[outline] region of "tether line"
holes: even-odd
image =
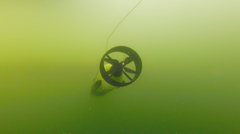
[[[141,0],[135,5],[136,6],[132,8],[125,16],[116,26],[110,35],[108,36],[106,44],[106,48],[105,51],[107,51],[108,43],[109,38],[110,38],[118,27],[130,13],[143,1]]]

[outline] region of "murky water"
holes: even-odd
[[[119,133],[137,133],[190,134],[194,133],[199,134],[234,134],[240,133],[240,97],[240,61],[240,15],[240,2],[232,0],[228,1],[221,0],[217,1],[192,1],[188,0],[180,1],[170,1],[144,0],[121,24],[110,39],[108,49],[116,46],[123,45],[133,48],[141,57],[143,64],[142,74],[133,84],[110,92],[104,96],[98,97],[90,95],[91,85],[99,69],[99,63],[102,56],[105,52],[106,39],[118,23],[135,5],[139,1],[112,1],[108,0],[100,1],[73,1],[18,1],[0,2],[0,90],[0,132],[6,134],[24,134],[28,133],[41,134],[61,134],[104,133],[108,134]]]

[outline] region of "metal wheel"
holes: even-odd
[[[142,68],[142,63],[140,58],[138,54],[132,49],[128,47],[124,46],[117,46],[107,51],[103,56],[100,62],[100,72],[104,80],[111,85],[119,87],[126,86],[134,82],[139,76],[141,72]],[[121,77],[119,76],[124,76],[124,78],[122,82],[119,82],[113,79],[113,77]],[[107,64],[111,64],[111,68],[108,70],[104,69],[106,68],[103,66]],[[122,60],[118,58],[120,57],[124,57],[125,55],[125,59]]]

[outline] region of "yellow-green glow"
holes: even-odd
[[[69,133],[73,134],[96,133],[125,133],[138,134],[145,133],[190,134],[194,133],[201,134],[234,134],[240,132],[240,113],[239,109],[240,95],[240,4],[240,0],[144,0],[119,26],[109,40],[108,49],[121,44],[133,48],[140,56],[143,63],[142,73],[136,82],[128,86],[117,89],[101,97],[95,97],[90,95],[91,86],[94,78],[99,70],[99,62],[104,53],[107,38],[118,23],[139,1],[135,0],[73,0],[11,1],[0,1],[0,133],[5,134],[58,134]]]

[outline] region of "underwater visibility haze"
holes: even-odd
[[[137,52],[142,61],[142,70],[137,80],[129,85],[115,89],[102,96],[95,96],[90,93],[93,81],[99,71],[99,65],[102,57],[106,51],[106,40],[119,22],[139,1],[135,0],[119,0],[115,1],[105,0],[51,1],[0,1],[0,133],[7,134],[102,134],[137,134],[141,133],[160,134],[240,134],[240,25],[240,1],[234,0],[210,0],[206,1],[198,0],[169,1],[155,0],[143,0],[133,12],[122,22],[108,41],[107,50],[119,46],[127,46]],[[126,55],[119,58],[124,61]]]

